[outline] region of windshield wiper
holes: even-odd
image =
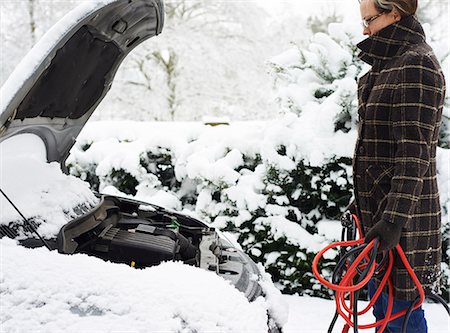
[[[38,237],[48,250],[51,250],[50,246],[38,232],[36,228],[34,226],[20,211],[15,205],[1,188],[0,187],[0,191],[2,194],[13,207],[19,214],[25,222],[26,224]]]

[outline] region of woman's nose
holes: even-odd
[[[369,35],[370,36],[371,35],[370,30],[368,27],[364,27],[363,30],[363,35]]]

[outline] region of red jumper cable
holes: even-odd
[[[330,333],[339,314],[346,322],[342,333],[349,332],[351,326],[356,333],[360,329],[368,329],[378,327],[378,333],[382,333],[386,327],[389,321],[405,316],[402,332],[406,332],[406,324],[412,311],[420,307],[425,298],[425,293],[420,282],[409,263],[400,245],[395,246],[395,250],[416,286],[419,292],[419,296],[409,309],[405,309],[396,313],[392,314],[393,302],[393,285],[390,276],[394,260],[394,249],[385,252],[382,262],[376,263],[378,243],[378,238],[365,245],[360,224],[356,215],[352,214],[351,219],[359,234],[359,239],[336,242],[327,246],[316,255],[312,264],[312,270],[317,279],[327,287],[335,291],[336,314],[328,332]],[[374,323],[362,325],[358,325],[358,317],[368,312],[384,289],[387,283],[388,289],[388,304],[386,317]],[[318,263],[325,253],[332,248],[340,248],[341,257],[333,275],[332,283],[322,277],[318,270]],[[363,310],[359,311],[357,307],[359,292],[373,277],[378,276],[384,274],[378,287],[370,302]],[[450,315],[449,309],[444,300],[438,296],[432,295],[434,299],[442,303]],[[345,271],[339,281],[339,275]],[[343,223],[344,228],[350,226]],[[356,238],[355,230],[354,234],[352,238]],[[347,251],[349,247],[353,248]]]

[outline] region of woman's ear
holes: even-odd
[[[398,12],[397,8],[394,7],[391,12],[392,16],[396,23],[397,22],[401,20],[401,18],[402,18],[400,13]]]

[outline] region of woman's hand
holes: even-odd
[[[372,227],[367,234],[364,240],[365,243],[368,243],[374,239],[378,238],[380,242],[379,249],[383,251],[389,250],[395,247],[399,243],[401,235],[402,227],[398,225],[388,222],[381,220]]]

